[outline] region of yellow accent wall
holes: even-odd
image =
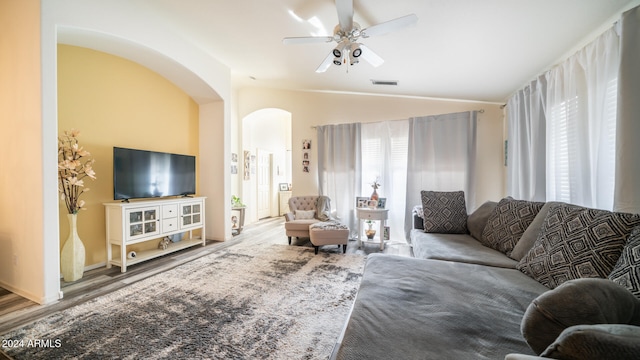
[[[84,48],[66,45],[58,45],[58,127],[60,135],[65,130],[76,129],[80,131],[80,145],[90,152],[95,161],[94,167],[97,177],[95,181],[88,180],[84,183],[91,190],[81,196],[87,210],[81,211],[78,220],[78,231],[86,249],[85,266],[103,264],[106,260],[104,203],[113,201],[113,146],[192,155],[199,156],[199,107],[190,97],[175,85],[156,73],[131,61],[105,53]],[[60,247],[64,244],[69,232],[66,206],[60,200]]]

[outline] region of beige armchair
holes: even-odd
[[[291,244],[292,237],[302,238],[306,238],[310,237],[309,230],[309,226],[320,221],[318,218],[318,213],[317,209],[318,203],[318,196],[300,196],[296,197],[291,197],[288,202],[290,211],[285,216],[285,229],[289,244]]]

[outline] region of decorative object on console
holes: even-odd
[[[171,241],[169,237],[163,237],[159,243],[158,248],[162,250],[166,250],[168,247]]]
[[[356,197],[356,208],[360,208],[367,207],[367,203],[369,199],[368,197]]]
[[[373,192],[370,198],[372,200],[378,200],[379,196],[378,195],[377,190],[380,186],[379,182],[378,184],[378,180],[376,177],[376,179],[371,185],[373,189]]]
[[[368,229],[365,230],[365,234],[369,240],[373,240],[375,236],[377,230],[373,229],[373,221],[371,220],[367,220],[366,222],[368,226]]]
[[[386,206],[386,198],[380,198],[378,199],[377,208],[380,209],[384,209]]]
[[[129,252],[127,257],[130,259],[132,259],[136,258],[137,255],[135,251],[131,251]]]
[[[375,209],[378,208],[378,201],[376,200],[368,200],[367,203],[367,207],[371,209]]]
[[[80,146],[78,141],[79,131],[78,130],[64,131],[64,135],[60,136],[58,140],[58,176],[60,197],[65,203],[68,212],[67,216],[70,230],[69,236],[63,246],[61,253],[61,270],[65,281],[70,282],[83,278],[85,255],[85,248],[77,232],[77,215],[84,205],[84,201],[79,199],[80,195],[90,189],[84,187],[84,179],[88,177],[95,181],[96,176],[92,166],[95,160],[89,158],[90,153]]]

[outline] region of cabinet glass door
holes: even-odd
[[[128,229],[129,239],[134,239],[142,236],[159,233],[158,224],[158,208],[146,208],[148,209],[130,210],[127,217],[128,221]]]
[[[193,227],[201,224],[202,220],[201,214],[202,210],[202,203],[193,203],[189,204],[182,204],[182,218],[181,227],[186,228]]]

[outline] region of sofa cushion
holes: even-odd
[[[544,204],[534,219],[522,235],[520,239],[514,247],[510,255],[511,258],[520,261],[528,253],[535,243],[540,233],[544,221],[551,205],[561,203],[551,201]]]
[[[468,216],[467,223],[467,227],[471,236],[478,240],[481,240],[483,231],[487,223],[490,216],[493,212],[498,203],[493,201],[487,201],[472,213]]]
[[[619,259],[611,273],[609,274],[608,278],[617,283],[625,287],[640,299],[640,226],[636,226],[632,231],[630,235]]]
[[[315,210],[296,210],[295,213],[295,219],[299,220],[310,219],[314,219],[315,215]]]
[[[441,234],[425,233],[422,231],[413,229],[410,234],[413,252],[415,258],[441,260],[484,265],[514,269],[518,262],[493,249],[484,246],[468,234]]]
[[[286,222],[285,223],[285,229],[289,231],[307,231],[308,233],[309,227],[309,226],[315,223],[319,222],[319,220],[315,219],[305,219],[301,220],[297,220]]]
[[[387,254],[369,254],[363,276],[338,354],[336,359],[503,359],[506,354],[514,352],[533,354],[519,332],[520,323],[526,306],[546,288],[516,270],[445,261],[416,259]]]
[[[467,210],[463,191],[448,192],[426,191],[421,191],[422,205],[424,224],[424,231],[430,233],[467,233]]]
[[[607,279],[586,278],[567,281],[555,289],[542,294],[532,301],[528,307],[523,317],[521,327],[522,334],[531,348],[538,354],[542,353],[567,327],[584,324],[640,324],[640,300],[636,299],[627,289]]]
[[[499,251],[509,256],[522,235],[534,219],[544,204],[545,203],[520,200],[516,200],[510,197],[506,197],[499,201],[489,218],[483,231],[481,241],[484,245]]]
[[[540,234],[533,247],[519,263],[517,268],[546,286],[553,289],[568,280],[589,277],[606,278],[612,270],[619,258],[628,236],[632,229],[640,223],[640,215],[623,213],[617,213],[604,210],[590,209],[574,205],[560,203],[551,206],[543,224]]]
[[[560,335],[541,355],[546,358],[555,359],[603,360],[640,359],[640,327],[631,325],[609,324],[600,324],[598,325],[578,325],[567,328]]]

